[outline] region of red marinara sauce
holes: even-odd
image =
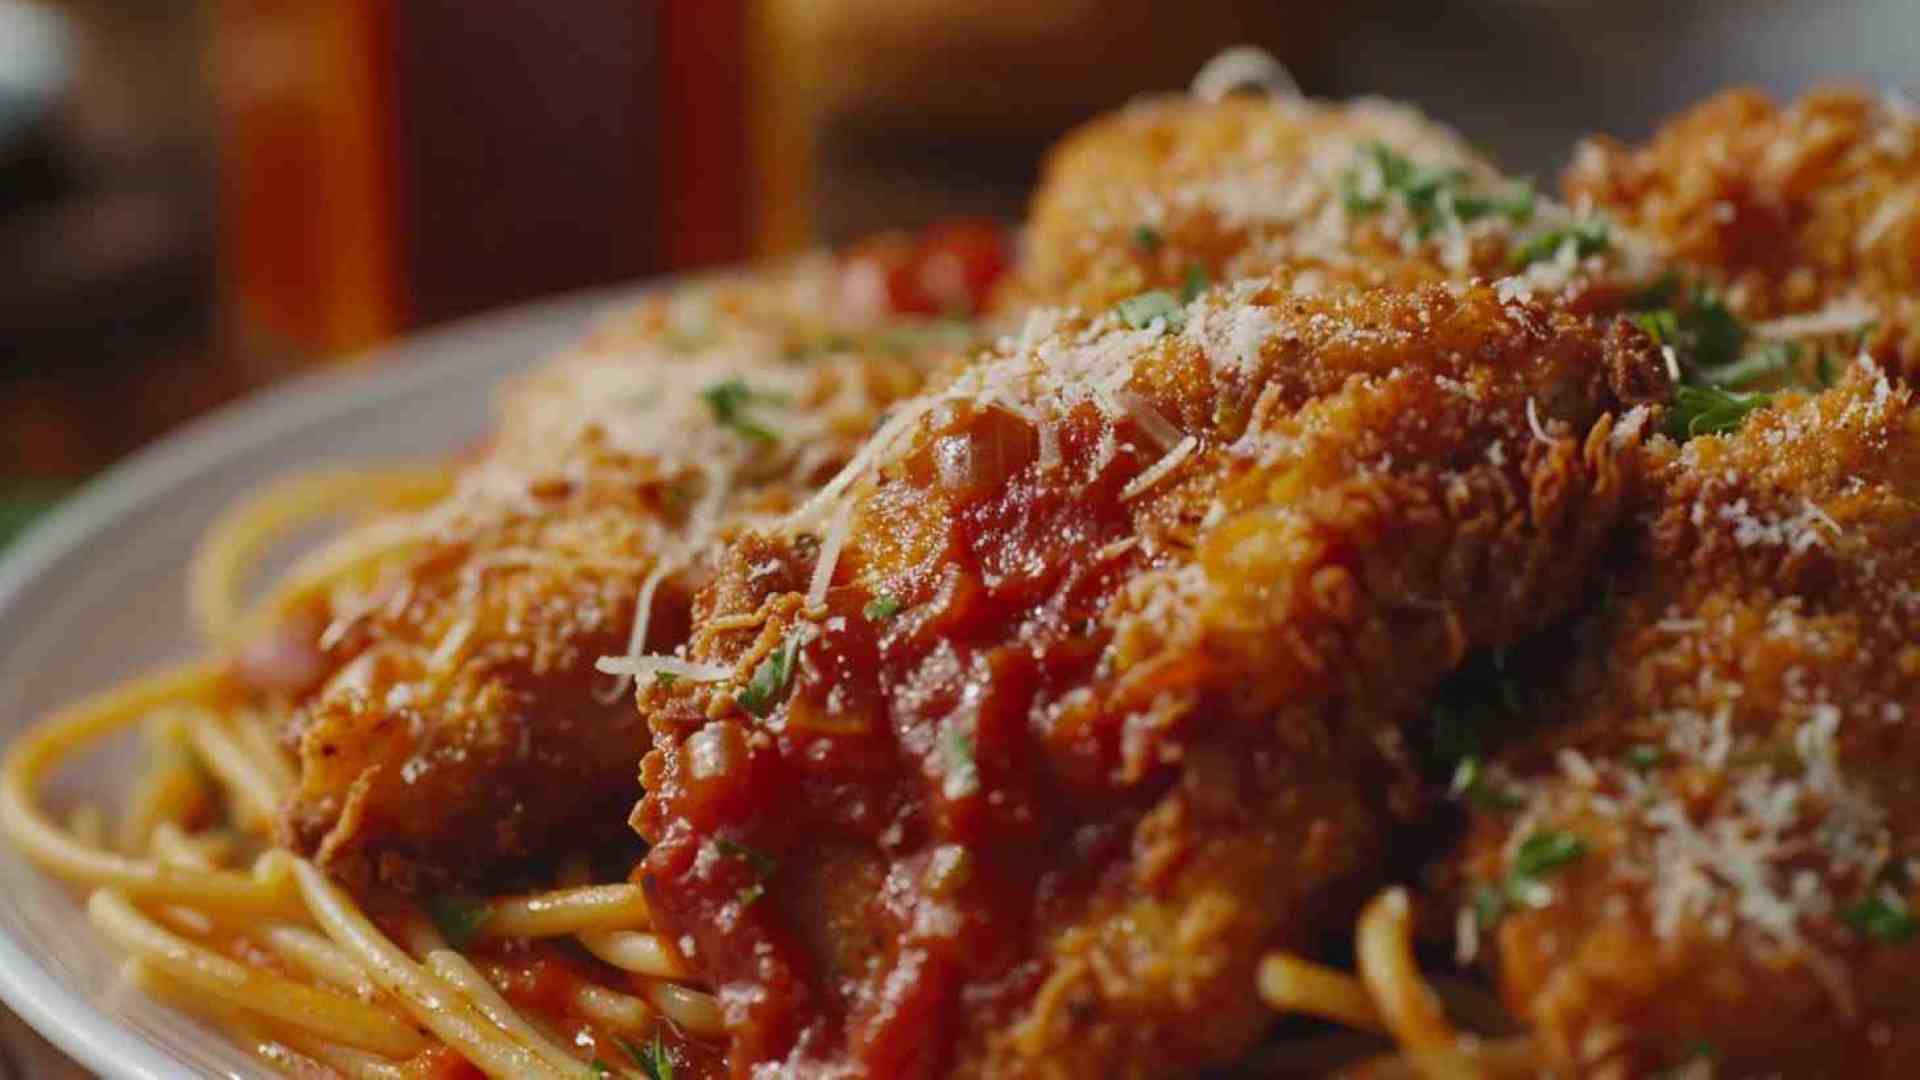
[[[1069,486],[1026,467],[1039,452],[1034,428],[1005,412],[961,404],[933,419],[934,431],[864,509],[861,541],[874,564],[887,567],[881,588],[837,587],[796,655],[790,692],[762,716],[655,715],[655,729],[698,728],[677,753],[649,755],[639,827],[654,843],[643,869],[656,917],[715,981],[735,1037],[731,1059],[735,1076],[772,1061],[799,1072],[835,1064],[872,1076],[926,1076],[946,1071],[961,1024],[1008,1014],[1031,994],[1041,970],[1027,961],[1037,927],[1124,861],[1133,826],[1164,782],[1118,785],[1124,725],[1090,698],[1110,634],[1099,617],[1139,563],[1137,507],[1121,498],[1126,484],[1159,453],[1125,423],[1114,467],[1088,468],[1105,454],[1106,423],[1087,405],[1056,428],[1068,474],[1094,478]],[[803,550],[768,574],[759,598],[804,588],[814,560]],[[765,551],[741,556],[765,570]]]
[[[844,259],[844,273],[852,293],[878,299],[885,310],[898,315],[972,315],[984,310],[995,285],[1011,266],[1013,244],[1007,227],[984,219],[955,219],[927,227],[917,235],[887,234],[857,244]]]

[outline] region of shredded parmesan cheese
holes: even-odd
[[[730,679],[734,673],[732,668],[721,665],[700,663],[670,656],[651,655],[632,658],[603,657],[596,661],[596,669],[603,673],[631,679],[663,674],[696,682],[715,682]]]
[[[1170,451],[1151,466],[1139,474],[1123,488],[1120,497],[1122,501],[1128,501],[1148,491],[1186,460],[1198,446],[1197,437],[1187,435]]]
[[[816,608],[824,604],[841,551],[849,535],[853,518],[853,503],[849,501],[842,504],[836,512],[820,550],[808,590],[807,603],[809,608]]]

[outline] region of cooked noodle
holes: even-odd
[[[86,909],[95,929],[128,955],[126,978],[142,991],[217,1022],[269,1063],[288,1072],[385,1079],[418,1074],[411,1064],[451,1052],[494,1076],[579,1076],[597,1060],[627,1062],[622,1045],[642,1045],[657,1036],[713,1040],[722,1034],[718,1001],[691,985],[679,955],[655,933],[641,887],[625,882],[592,882],[581,864],[551,889],[477,900],[474,956],[455,950],[417,913],[407,918],[402,947],[355,897],[311,864],[271,845],[272,822],[297,781],[293,763],[268,729],[268,715],[225,675],[221,661],[206,660],[139,678],[50,715],[15,740],[0,771],[0,828],[42,869],[88,892]],[[395,537],[375,527],[304,560],[249,611],[244,585],[273,543],[321,519],[354,509],[413,505],[445,490],[444,469],[322,473],[270,488],[222,520],[194,559],[189,588],[194,616],[217,645],[229,648],[302,597],[361,571],[395,549]],[[66,761],[128,731],[144,735],[148,753],[117,820],[90,802],[56,816],[41,800],[41,787]],[[586,980],[570,988],[562,1016],[527,1010],[510,1000],[511,965],[487,959],[541,944],[605,958],[605,981]]]

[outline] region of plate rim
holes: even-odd
[[[465,317],[389,341],[245,395],[183,425],[93,477],[46,516],[27,527],[0,559],[0,619],[5,619],[36,582],[111,527],[197,475],[279,438],[455,377],[468,360],[466,344],[515,328],[571,321],[577,334],[610,305],[660,287],[672,279],[656,279],[565,293]],[[180,1061],[60,980],[4,925],[0,925],[0,999],[34,1030],[77,1063],[103,1077],[154,1080],[179,1075]],[[542,357],[534,352],[521,361],[531,365]]]

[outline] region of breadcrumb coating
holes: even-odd
[[[1383,833],[1420,800],[1405,743],[1431,689],[1473,647],[1514,641],[1573,605],[1625,499],[1619,466],[1669,388],[1656,347],[1631,326],[1471,286],[1300,297],[1285,278],[1220,287],[1140,324],[1045,311],[938,392],[901,406],[854,479],[778,530],[741,536],[696,604],[689,658],[727,675],[643,687],[641,705],[655,732],[634,824],[653,845],[640,871],[657,919],[723,1001],[735,1067],[877,1075],[1179,1075],[1244,1053],[1272,1020],[1255,996],[1252,969],[1264,947],[1302,942],[1352,910],[1336,899],[1375,874]]]
[[[742,522],[785,512],[848,459],[888,403],[916,390],[941,356],[971,337],[967,328],[843,315],[834,261],[813,259],[753,275],[698,283],[653,296],[609,318],[585,342],[510,384],[499,401],[499,425],[488,446],[460,467],[453,494],[418,514],[380,518],[342,541],[372,544],[366,565],[314,597],[283,624],[284,648],[304,657],[300,685],[276,687],[294,702],[286,736],[299,757],[299,783],[282,825],[288,842],[342,878],[415,890],[481,883],[552,854],[555,835],[570,834],[583,846],[613,834],[638,793],[632,767],[648,742],[625,682],[595,669],[600,658],[684,641],[691,593],[708,574],[706,546]]]
[[[1666,259],[1725,292],[1734,309],[1748,319],[1777,322],[1786,336],[1824,326],[1844,338],[1849,356],[1864,332],[1870,354],[1896,375],[1911,378],[1920,371],[1920,310],[1914,298],[1920,283],[1920,114],[1903,97],[1824,88],[1783,106],[1754,90],[1730,90],[1694,106],[1667,123],[1647,143],[1633,147],[1605,135],[1581,143],[1562,181],[1569,203],[1593,207],[1644,235]]]
[[[1537,1033],[1555,1066],[1583,1076],[1638,1076],[1706,1057],[1727,1074],[1907,1076],[1920,1066],[1920,1034],[1909,1002],[1920,953],[1911,939],[1920,807],[1912,710],[1920,707],[1920,414],[1911,393],[1864,360],[1831,391],[1787,397],[1749,417],[1740,431],[1648,451],[1649,497],[1637,549],[1586,636],[1573,679],[1541,712],[1567,721],[1500,756],[1464,852],[1469,902],[1478,904],[1484,944],[1511,1009]],[[1543,844],[1579,854],[1540,871]]]

